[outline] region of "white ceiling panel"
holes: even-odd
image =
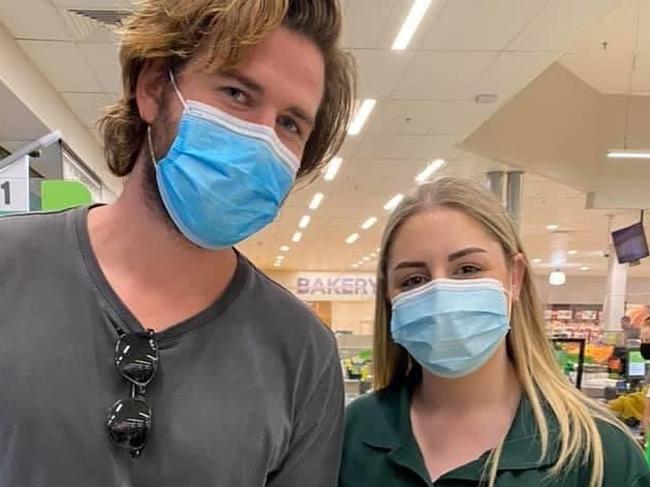
[[[473,84],[473,90],[477,93],[486,93],[497,94],[502,103],[522,90],[527,84],[540,74],[558,57],[558,53],[550,52],[531,53],[511,52],[505,52],[498,55],[485,71],[478,76]],[[504,73],[509,73],[505,77]]]
[[[47,128],[1,81],[0,84],[0,140],[8,142],[15,142],[16,144],[7,144],[6,150],[14,150],[24,145],[23,141],[32,141],[44,135],[50,131]]]
[[[472,99],[475,94],[471,88],[472,81],[484,70],[497,54],[486,52],[444,52],[420,51],[414,57],[393,93],[393,98],[404,100],[439,100]]]
[[[129,0],[51,0],[54,5],[61,8],[67,8],[103,10],[120,9],[128,10],[133,8],[133,3]]]
[[[100,92],[102,89],[84,59],[80,50],[74,43],[23,40],[18,42],[33,61],[36,66],[48,79],[57,91],[80,92]]]
[[[502,50],[519,32],[534,15],[546,4],[548,0],[452,0],[444,8],[420,45],[420,49],[443,50],[463,50],[467,51]]]
[[[121,85],[120,68],[118,56],[118,50],[116,45],[112,44],[82,43],[80,46],[81,51],[92,71],[102,87],[102,91],[110,93],[121,93],[122,90]]]
[[[87,127],[94,127],[103,110],[109,104],[109,99],[106,95],[99,93],[62,93],[63,97],[71,108]]]
[[[0,22],[6,26],[14,37],[24,39],[55,40],[63,41],[74,39],[59,11],[47,0],[32,0],[26,1],[0,0]]]
[[[433,122],[428,129],[428,133],[436,135],[451,134],[457,134],[462,137],[468,134],[497,109],[496,104],[489,104],[477,103],[474,101],[438,101],[433,103],[432,109],[434,116]]]
[[[400,26],[410,7],[410,2],[406,1],[384,0],[346,0],[343,5],[344,13],[343,46],[347,48],[388,48],[392,45],[393,39],[398,33]]]
[[[356,58],[359,76],[358,83],[358,94],[359,98],[382,98],[389,95],[397,82],[401,79],[406,68],[413,55],[413,52],[403,51],[382,50],[370,49],[352,49],[348,51]]]
[[[356,155],[356,158],[363,159],[422,159],[423,162],[440,157],[447,157],[451,154],[453,147],[457,140],[457,136],[411,135],[381,134],[366,134]]]
[[[433,120],[440,118],[436,110],[438,102],[428,101],[406,101],[388,100],[379,106],[365,130],[369,133],[421,134],[425,134],[428,132]]]
[[[604,14],[618,4],[620,0],[551,0],[543,10],[532,20],[515,40],[508,46],[508,50],[523,51],[564,51],[576,37],[576,34],[583,32],[595,19]]]

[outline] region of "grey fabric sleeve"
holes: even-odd
[[[333,487],[337,485],[342,446],[344,406],[343,378],[338,353],[334,351],[313,391],[305,404],[297,421],[288,451],[280,469],[269,477],[267,487]]]

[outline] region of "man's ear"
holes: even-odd
[[[136,82],[135,95],[136,101],[141,119],[150,126],[157,117],[160,111],[163,100],[163,95],[166,84],[169,81],[167,64],[162,60],[157,59],[155,60],[146,60],[140,71]]]

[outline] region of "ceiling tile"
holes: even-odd
[[[497,108],[497,104],[481,104],[474,101],[438,101],[433,103],[432,107],[433,119],[428,129],[428,133],[437,135],[452,134],[457,134],[463,137],[467,135],[491,115]]]
[[[41,71],[57,91],[80,92],[99,92],[103,90],[93,75],[80,50],[74,43],[22,40],[18,42],[35,64]]]
[[[443,50],[463,50],[467,51],[500,50],[506,46],[548,0],[530,0],[513,2],[512,0],[454,0],[448,2],[425,36],[423,42],[419,45],[420,49]]]
[[[523,51],[564,51],[576,37],[580,34],[600,16],[606,13],[621,0],[551,0],[543,10],[532,20],[515,40],[508,46],[508,50]]]
[[[475,94],[471,89],[471,83],[495,57],[495,53],[479,52],[441,52],[421,51],[416,54],[406,70],[403,77],[392,94],[393,98],[403,100],[439,100],[472,99]]]
[[[436,111],[437,102],[427,101],[407,101],[387,100],[379,105],[372,119],[367,125],[365,130],[369,133],[419,134],[426,134],[435,118],[437,121],[440,117]]]
[[[28,39],[71,41],[73,37],[64,20],[55,7],[48,0],[27,0],[15,1],[1,0],[0,5],[0,22],[6,26],[14,37]]]
[[[61,93],[69,106],[88,128],[94,127],[103,110],[108,105],[109,100],[106,95],[99,93]]]
[[[116,45],[110,44],[81,43],[80,48],[87,62],[95,76],[99,81],[102,87],[102,91],[109,93],[121,93],[122,89],[121,84],[121,71],[118,56],[118,49]]]
[[[389,48],[398,32],[402,21],[408,12],[409,2],[389,0],[346,0],[343,5],[344,17],[344,23],[342,45],[347,48]],[[371,11],[372,21],[368,18]]]
[[[357,61],[359,78],[358,83],[358,94],[359,98],[383,98],[390,94],[396,84],[402,76],[413,54],[413,52],[370,49],[351,49],[349,51]]]

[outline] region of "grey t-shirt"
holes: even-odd
[[[142,331],[142,327],[108,285],[91,249],[87,228],[87,209],[78,209],[58,213],[0,218],[0,487],[262,487],[331,487],[336,485],[342,434],[343,389],[340,365],[333,336],[306,307],[240,256],[235,276],[222,297],[204,312],[155,336],[160,346],[160,366],[146,393],[153,412],[153,428],[141,457],[134,459],[111,443],[105,425],[108,409],[116,400],[128,397],[131,388],[114,367],[113,354],[118,335],[108,316],[126,331]]]

